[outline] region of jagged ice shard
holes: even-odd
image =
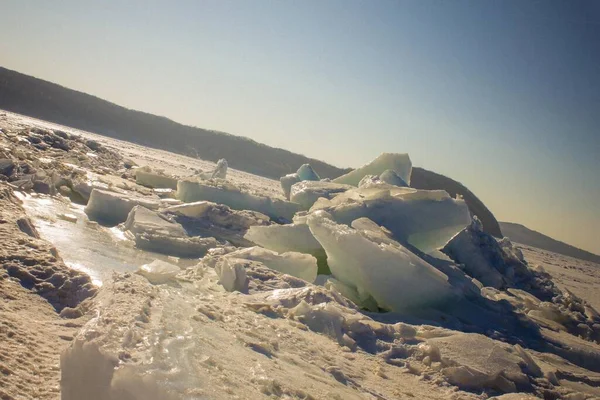
[[[320,179],[319,175],[314,171],[310,164],[303,164],[297,171],[296,173],[301,181],[319,181]]]
[[[407,243],[426,253],[433,251],[444,245],[451,238],[471,222],[470,214],[466,203],[461,199],[454,199],[446,192],[441,190],[431,191],[397,187],[390,185],[385,184],[375,187],[353,189],[340,194],[330,200],[321,198],[311,207],[311,212],[318,210],[326,210],[336,222],[349,225],[356,219],[365,217],[386,228],[393,234],[394,239],[402,243]]]
[[[379,175],[388,170],[394,171],[406,184],[410,184],[410,180],[412,169],[412,164],[409,155],[404,153],[383,153],[376,158],[376,159],[365,165],[333,180],[333,182],[347,184],[357,186],[363,177],[367,175]]]
[[[310,215],[307,220],[310,230],[326,251],[328,264],[335,279],[356,290],[361,301],[368,304],[373,298],[380,308],[395,311],[434,306],[439,304],[453,295],[453,290],[446,275],[423,260],[398,243],[381,233],[372,230],[356,229],[334,222],[326,212],[320,211]]]

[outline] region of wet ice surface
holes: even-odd
[[[84,206],[44,196],[19,195],[24,202],[24,207],[42,236],[54,245],[65,262],[69,266],[87,273],[92,277],[94,284],[101,285],[103,281],[109,279],[114,271],[121,272],[133,272],[143,265],[158,259],[169,261],[169,257],[163,255],[142,251],[134,247],[124,236],[122,231],[118,227],[108,228],[89,222],[84,212]],[[193,264],[195,261],[179,260],[184,264]],[[77,222],[72,222],[64,218],[72,220],[71,216],[77,217]]]

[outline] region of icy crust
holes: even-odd
[[[238,187],[228,183],[220,181],[209,181],[181,180],[178,183],[177,198],[187,203],[202,201],[208,201],[229,206],[233,209],[240,210],[253,210],[265,214],[274,219],[280,220],[281,219],[291,221],[295,213],[300,210],[300,206],[294,203],[253,194],[241,191]]]
[[[392,153],[383,153],[376,158],[376,159],[365,165],[333,180],[332,182],[346,184],[354,186],[358,186],[361,180],[367,175],[380,175],[387,170],[394,171],[408,186],[410,183],[410,178],[412,170],[412,164],[408,154]]]
[[[360,304],[367,303],[372,298],[381,309],[397,311],[431,307],[449,299],[452,294],[452,289],[448,282],[447,276],[393,240],[376,231],[363,229],[355,229],[334,222],[327,213],[321,211],[311,214],[308,218],[308,225],[312,233],[322,246],[327,254],[327,262],[334,278],[356,291]]]
[[[265,267],[261,262],[224,257],[218,259],[214,269],[209,266],[215,258],[209,257],[200,264],[174,275],[175,285],[155,285],[136,275],[115,275],[112,282],[107,282],[97,299],[95,317],[82,330],[77,339],[61,359],[61,386],[64,399],[193,399],[199,396],[220,399],[236,396],[249,399],[269,397],[358,399],[366,397],[395,398],[401,393],[418,398],[455,398],[476,399],[504,393],[529,392],[541,397],[561,398],[576,393],[573,389],[560,386],[557,376],[568,376],[575,382],[600,380],[600,374],[589,372],[585,378],[576,376],[584,371],[557,356],[551,357],[477,334],[469,334],[426,325],[413,325],[401,322],[385,323],[374,320],[357,309],[353,303],[334,291],[316,286]]]
[[[320,198],[330,199],[339,194],[353,188],[352,186],[343,184],[323,181],[301,181],[303,182],[296,183],[291,186],[290,197],[291,201],[300,205],[303,210],[308,210]]]
[[[337,195],[332,200],[320,199],[312,206],[311,211],[324,210],[330,214],[333,220],[339,223],[349,225],[356,219],[365,217],[386,228],[392,232],[394,238],[401,243],[409,243],[425,253],[433,251],[442,246],[457,233],[470,223],[471,219],[467,205],[462,199],[453,199],[444,191],[432,191],[395,187],[389,185],[385,187],[367,188],[356,188]]]

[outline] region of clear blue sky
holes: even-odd
[[[599,254],[600,248],[600,1],[389,1],[385,0],[227,1],[45,1],[3,0],[0,4],[0,65],[48,80],[133,108],[162,115],[183,123],[229,132],[319,158],[340,166],[359,166],[383,152],[409,152],[414,164],[442,173],[463,182],[485,202],[499,220],[514,221]]]

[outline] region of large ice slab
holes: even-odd
[[[315,281],[317,274],[317,259],[311,255],[294,252],[279,253],[259,247],[252,247],[243,249],[227,254],[225,258],[236,258],[261,262],[269,268],[307,281],[311,283]]]
[[[452,237],[470,223],[471,219],[467,205],[462,199],[453,199],[444,191],[430,191],[396,187],[388,184],[370,188],[356,188],[340,194],[330,200],[320,198],[310,210],[313,211],[322,209],[330,213],[336,222],[348,225],[353,221],[361,217],[367,217],[377,224],[385,227],[391,231],[395,239],[402,243],[409,243],[424,252],[428,253],[444,245]]]
[[[251,226],[245,236],[245,238],[262,247],[278,252],[286,252],[291,251],[309,254],[315,254],[322,250],[320,243],[314,238],[307,224],[293,224],[279,225],[276,224],[268,226]]]
[[[329,199],[340,193],[344,192],[353,188],[353,186],[331,182],[323,181],[303,181],[292,185],[290,195],[290,200],[301,205],[302,209],[307,210],[321,197]]]
[[[277,199],[273,199],[242,191],[237,187],[224,181],[209,181],[181,180],[178,183],[177,197],[184,202],[208,201],[226,205],[237,210],[253,210],[265,214],[274,219],[283,219],[291,221],[295,213],[301,209],[298,204]]]
[[[406,184],[410,184],[410,179],[412,168],[412,164],[409,155],[404,153],[383,153],[376,158],[376,159],[365,165],[333,180],[333,182],[347,184],[357,186],[363,177],[367,175],[379,175],[388,170],[394,171]]]
[[[155,188],[164,188],[177,189],[177,179],[163,174],[155,171],[147,167],[135,169],[136,183],[146,187]]]
[[[137,205],[141,205],[149,209],[158,209],[160,204],[159,200],[126,195],[121,193],[112,192],[103,190],[93,189],[86,207],[85,212],[90,219],[109,225],[116,225],[127,220],[130,211]]]
[[[328,264],[335,279],[356,290],[361,303],[369,304],[372,297],[380,308],[397,311],[434,306],[448,299],[454,293],[448,281],[447,276],[387,236],[384,231],[357,229],[334,222],[326,212],[321,211],[310,214],[307,223],[312,233],[326,251]]]

